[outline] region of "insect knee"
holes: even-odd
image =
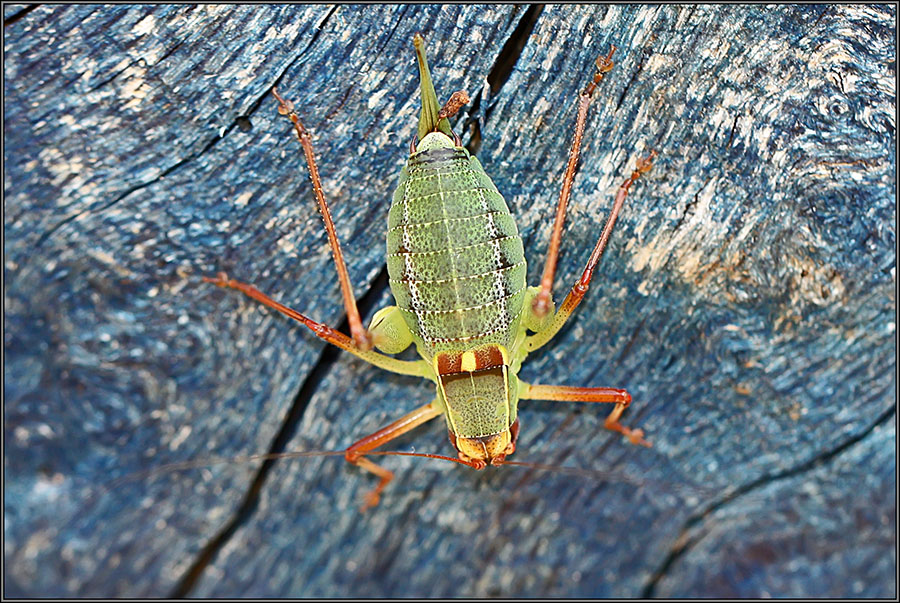
[[[540,291],[540,287],[536,286],[532,286],[527,288],[523,308],[523,312],[522,325],[529,330],[536,333],[541,331],[549,325],[555,314],[555,304],[551,298],[548,312],[543,316],[538,316],[532,309],[534,299]]]
[[[376,348],[384,353],[391,354],[399,353],[406,349],[412,342],[412,335],[406,323],[400,310],[397,306],[388,306],[378,311],[373,317],[369,327]]]

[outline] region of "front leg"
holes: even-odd
[[[519,399],[549,400],[554,401],[612,403],[616,405],[604,423],[605,428],[623,434],[631,443],[651,447],[651,443],[643,438],[644,434],[643,429],[630,429],[620,424],[619,419],[624,411],[631,403],[631,396],[626,390],[606,387],[585,387],[563,386],[531,385],[520,381]]]
[[[380,480],[374,489],[367,494],[362,511],[377,505],[382,491],[393,478],[394,473],[378,465],[366,458],[365,454],[375,449],[443,413],[436,400],[415,410],[387,426],[370,435],[363,438],[352,445],[345,451],[345,459],[350,462],[376,475]]]

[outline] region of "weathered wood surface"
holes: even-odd
[[[99,489],[111,479],[175,461],[266,452],[296,397],[303,413],[287,450],[340,449],[430,398],[429,384],[381,372],[345,355],[319,362],[324,345],[306,330],[236,294],[202,284],[199,277],[223,269],[324,322],[338,325],[343,315],[331,260],[296,143],[267,92],[275,84],[295,102],[312,133],[355,288],[381,306],[390,302],[379,275],[390,194],[415,125],[418,99],[411,39],[416,30],[426,34],[439,93],[480,92],[506,41],[524,34],[522,51],[501,89],[480,96],[479,117],[482,161],[516,214],[529,259],[529,282],[537,282],[574,117],[574,102],[598,55],[615,43],[617,64],[594,101],[556,282],[558,298],[582,267],[615,191],[639,154],[658,149],[657,168],[633,189],[595,284],[570,326],[522,370],[532,382],[626,386],[636,401],[625,422],[645,428],[654,448],[633,448],[601,428],[605,409],[557,403],[522,403],[519,459],[612,473],[577,475],[509,467],[479,472],[444,463],[394,458],[383,461],[398,474],[377,509],[364,515],[356,509],[373,479],[333,457],[277,462],[244,520],[217,541],[220,545],[185,594],[201,596],[895,596],[895,109],[895,6],[587,6],[394,6],[38,7],[5,26],[4,218],[6,595],[169,595],[208,544],[229,525],[259,466],[245,463],[163,474]],[[442,420],[399,440],[395,448],[450,453]],[[537,13],[532,32],[515,28]],[[23,7],[6,6],[6,20]]]

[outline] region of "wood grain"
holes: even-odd
[[[896,597],[895,513],[896,8],[892,6],[308,6],[6,6],[4,51],[5,557],[7,596],[215,596]],[[385,459],[397,476],[374,512],[356,511],[373,479],[333,457],[278,462],[236,521],[259,464],[223,464],[100,486],[121,476],[179,461],[266,452],[294,407],[296,430],[283,433],[288,450],[341,449],[429,399],[429,386],[326,351],[312,334],[240,296],[199,282],[219,269],[332,326],[343,320],[337,282],[298,146],[268,93],[273,85],[294,102],[313,139],[356,294],[373,310],[390,302],[382,273],[387,207],[416,122],[418,98],[411,39],[425,34],[439,96],[464,88],[473,98],[456,122],[507,200],[525,242],[530,284],[539,278],[580,90],[591,75],[594,58],[616,44],[615,65],[593,103],[557,272],[557,299],[580,272],[619,184],[650,147],[660,152],[655,170],[633,188],[590,294],[569,326],[523,369],[522,378],[536,383],[627,387],[636,400],[624,423],[643,427],[654,448],[632,447],[601,428],[605,414],[584,404],[522,403],[518,459],[584,469],[579,474],[508,467],[477,472],[436,461]],[[450,453],[444,427],[436,422],[397,441],[397,449]]]

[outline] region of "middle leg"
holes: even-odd
[[[407,361],[394,358],[370,349],[363,349],[357,346],[353,339],[334,329],[324,324],[314,321],[301,313],[274,300],[251,285],[231,279],[224,273],[219,273],[216,278],[208,277],[203,277],[204,282],[211,283],[221,287],[234,289],[263,304],[278,311],[287,316],[302,323],[322,339],[378,367],[395,373],[428,378],[431,373],[430,365],[424,360]]]
[[[657,156],[654,150],[647,157],[638,160],[636,168],[628,179],[620,186],[612,209],[602,232],[593,250],[580,279],[575,283],[562,304],[547,325],[538,332],[526,338],[525,343],[525,349],[529,353],[539,348],[552,339],[565,323],[586,294],[595,269],[606,247],[620,210],[631,186],[640,176],[650,171],[653,166],[653,159]],[[543,290],[534,297],[536,304]],[[533,309],[526,308],[525,311],[531,311],[538,315]]]
[[[547,314],[551,306],[551,294],[567,205],[570,195],[579,156],[587,115],[587,111],[597,85],[601,82],[605,74],[611,70],[614,64],[611,59],[615,49],[614,45],[606,57],[599,57],[596,62],[597,70],[592,81],[579,96],[578,110],[573,141],[569,152],[569,156],[558,203],[553,230],[540,285],[540,291],[535,297],[532,304],[532,310],[537,317],[541,318]]]

